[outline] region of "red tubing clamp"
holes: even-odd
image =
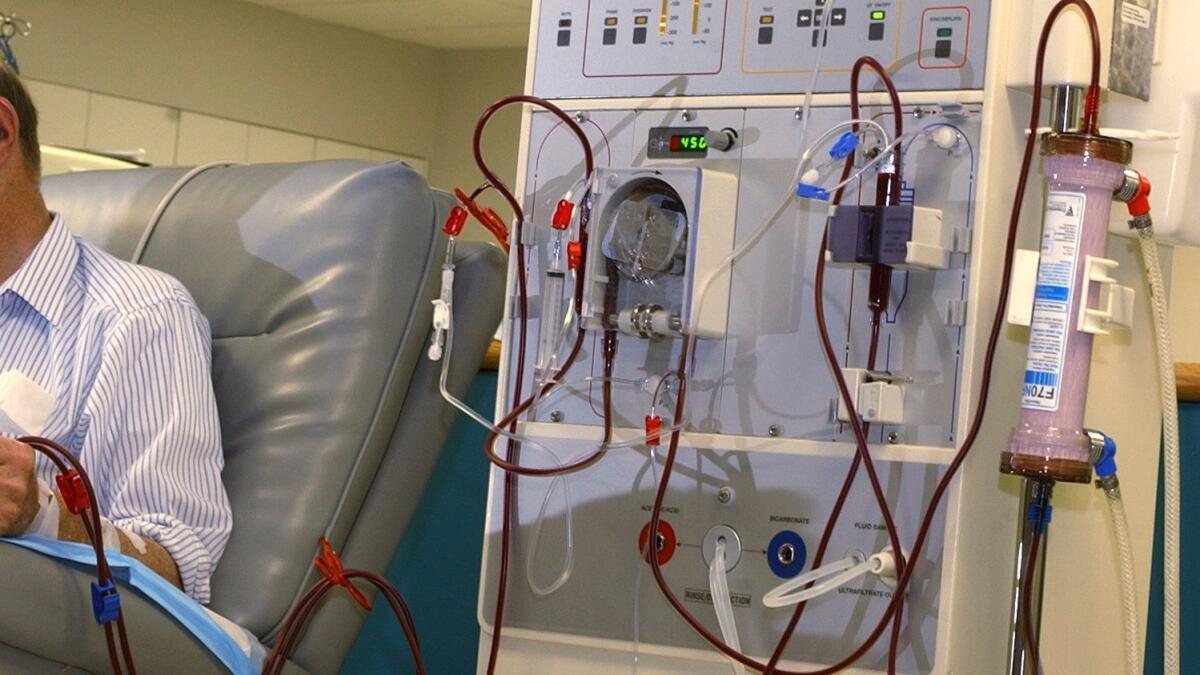
[[[469,214],[465,209],[460,206],[456,206],[451,209],[442,231],[449,236],[455,237],[459,236],[463,230]]]
[[[321,553],[314,558],[314,566],[327,580],[346,589],[355,601],[365,610],[370,611],[372,607],[370,600],[345,576],[342,562],[326,538],[320,537]]]
[[[570,201],[563,199],[558,202],[552,221],[552,228],[559,230],[565,230],[569,226],[573,216],[574,206]]]
[[[82,477],[76,469],[72,468],[67,471],[54,477],[64,504],[70,513],[78,515],[89,506],[88,494]]]
[[[647,415],[645,418],[645,426],[647,439],[645,443],[649,446],[659,446],[661,439],[657,434],[661,431],[662,419],[659,415]]]
[[[570,270],[577,270],[581,267],[583,253],[582,249],[582,245],[580,241],[570,241],[567,246],[568,266]]]
[[[498,215],[490,208],[482,208],[468,195],[460,189],[456,188],[454,192],[457,199],[477,221],[495,237],[503,249],[508,253],[509,247],[508,240],[509,236],[508,227]]]

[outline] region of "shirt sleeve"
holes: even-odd
[[[220,476],[224,464],[218,415],[211,380],[211,342],[208,322],[188,298],[160,302],[122,317],[107,335],[94,383],[84,405],[85,430],[79,454],[92,475],[101,511],[117,526],[158,542],[170,553],[178,567],[185,592],[203,604],[210,600],[210,579],[228,541],[232,526],[231,508]]]

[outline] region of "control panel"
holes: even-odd
[[[870,55],[888,68],[900,90],[956,90],[982,89],[990,3],[985,0],[591,0],[542,0],[540,11],[533,93],[548,98],[620,97],[803,93],[820,54],[817,92],[840,92],[848,89],[846,74],[858,56]]]

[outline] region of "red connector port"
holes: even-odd
[[[656,547],[658,562],[660,566],[668,563],[673,556],[678,544],[676,534],[673,528],[667,521],[660,519],[658,525],[658,535],[656,539]],[[641,530],[638,540],[638,549],[639,553],[645,552],[647,562],[649,562],[648,554],[649,554],[648,544],[650,525],[648,521]]]

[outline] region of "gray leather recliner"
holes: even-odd
[[[214,380],[226,452],[224,479],[233,506],[234,532],[214,577],[211,608],[270,643],[290,607],[317,578],[310,564],[323,534],[342,552],[345,565],[383,573],[392,557],[439,454],[453,415],[437,393],[438,365],[426,360],[432,300],[438,289],[445,245],[439,228],[451,201],[405,165],[346,161],[210,168],[177,186],[188,170],[177,168],[82,173],[47,178],[42,186],[50,208],[63,214],[70,229],[123,259],[131,259],[159,203],[166,203],[138,262],[171,273],[189,289],[212,325]],[[0,544],[0,672],[109,672],[103,633],[90,617],[89,570],[66,565],[13,546]],[[503,255],[492,246],[463,243],[457,250],[457,296],[471,300],[457,303],[451,389],[466,391],[502,313]],[[154,606],[127,589],[123,603],[135,661],[141,672],[221,673],[221,666],[203,647]],[[292,672],[335,673],[356,637],[365,615],[343,592],[333,592],[315,615],[291,663]]]

